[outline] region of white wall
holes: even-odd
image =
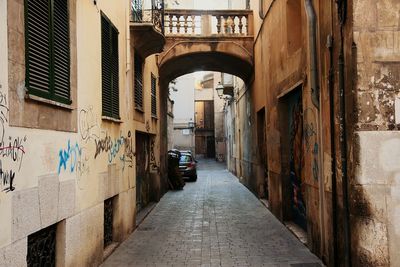
[[[190,74],[179,77],[176,81],[177,81],[175,87],[179,90],[176,92],[170,89],[170,97],[174,102],[174,123],[186,123],[190,121],[191,118],[194,122],[194,109],[195,111],[194,102],[194,92],[195,78],[194,74]]]

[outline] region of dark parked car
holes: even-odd
[[[191,181],[196,181],[197,179],[197,162],[190,153],[185,152],[187,153],[181,151],[181,154],[179,162],[179,169],[183,177],[186,177],[190,178]]]

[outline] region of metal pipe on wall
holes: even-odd
[[[319,81],[317,39],[317,17],[312,0],[305,0],[305,6],[307,17],[309,30],[308,30],[310,62],[310,68],[311,98],[312,102],[319,112],[315,122],[317,131],[317,152],[317,164],[313,168],[317,167],[316,171],[318,176],[319,192],[319,210],[320,232],[320,236],[321,240],[325,240],[325,218],[324,214],[325,208],[325,185],[323,172],[323,168],[318,166],[323,166],[323,159],[322,155],[323,147],[322,120],[321,110],[319,109],[320,105],[320,86]],[[323,254],[324,248],[324,242],[320,242],[320,250]]]
[[[310,68],[311,76],[310,78],[311,82],[311,89],[312,101],[315,106],[319,109],[319,90],[320,90],[318,82],[318,78],[317,49],[317,43],[316,18],[316,14],[313,5],[312,0],[305,0],[305,6],[308,22],[309,34],[308,39],[309,37],[310,64]]]
[[[337,8],[340,26],[340,46],[338,64],[338,74],[339,96],[339,138],[341,161],[342,183],[343,204],[344,212],[343,220],[344,234],[344,262],[345,266],[351,266],[350,237],[350,220],[349,207],[348,184],[348,166],[347,149],[348,151],[347,142],[346,115],[345,83],[345,67],[346,69],[344,51],[344,36],[343,32],[346,21],[347,13],[347,0],[337,0]]]

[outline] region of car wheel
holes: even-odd
[[[191,181],[195,181],[193,182],[197,181],[197,175],[195,175],[191,177]]]

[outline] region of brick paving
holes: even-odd
[[[238,182],[237,178],[224,169],[224,165],[204,160],[199,163],[198,179],[196,183],[188,182],[183,191],[171,191],[166,194],[151,213],[128,239],[106,260],[102,266],[149,266],[153,267],[164,266],[199,266],[203,267],[224,266],[288,266],[305,267],[320,266],[318,258],[314,255],[285,228],[259,201],[248,189]]]

